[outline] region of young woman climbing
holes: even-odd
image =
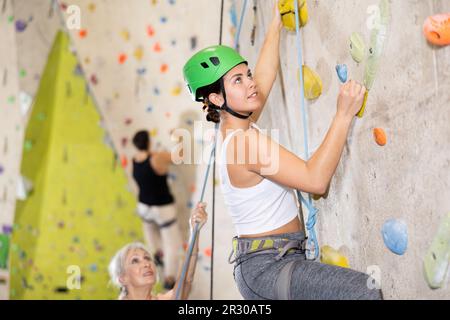
[[[290,189],[295,189],[314,194],[324,194],[337,167],[352,122],[363,103],[365,88],[354,81],[349,81],[341,88],[337,101],[337,110],[326,137],[311,159],[305,162],[263,134],[255,124],[261,114],[279,70],[279,47],[282,24],[278,10],[275,5],[274,15],[266,36],[253,76],[244,58],[231,48],[224,46],[209,47],[195,54],[184,66],[184,76],[193,98],[202,102],[208,113],[207,120],[220,124],[220,132],[223,140],[219,164],[222,192],[238,236],[233,239],[233,251],[235,256],[234,277],[241,294],[246,299],[382,299],[382,291],[368,287],[369,276],[365,273],[307,260],[305,253],[305,234],[299,219],[296,201]]]

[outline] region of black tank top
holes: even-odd
[[[139,187],[139,202],[149,205],[164,205],[173,203],[174,199],[169,189],[167,182],[167,175],[158,175],[153,169],[150,164],[150,156],[143,162],[136,162],[133,158],[133,176]]]

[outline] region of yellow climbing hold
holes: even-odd
[[[179,96],[181,94],[182,88],[179,84],[177,85],[176,86],[172,88],[171,93],[172,96]]]
[[[282,22],[285,28],[291,31],[296,31],[295,10],[295,0],[279,0],[278,5],[279,11],[282,17]],[[300,28],[306,25],[309,19],[308,12],[307,4],[306,0],[298,0],[299,11],[300,15]]]
[[[152,129],[150,132],[150,136],[154,138],[155,137],[158,135],[158,131],[155,127],[155,129]]]
[[[347,257],[346,257],[340,252],[327,245],[326,245],[321,248],[321,262],[326,264],[338,266],[344,268],[350,268],[349,263]]]
[[[305,98],[309,100],[312,100],[318,98],[322,93],[322,87],[323,89],[322,81],[319,75],[316,73],[311,69],[305,65],[303,65],[303,72],[304,88]],[[298,79],[300,78],[298,73]]]
[[[139,46],[139,47],[136,48],[134,52],[134,56],[136,59],[136,60],[140,61],[142,59],[144,52],[143,53],[143,48]]]
[[[360,110],[357,114],[358,117],[361,118],[363,117],[365,110],[368,98],[369,91],[366,91],[362,106]]]
[[[125,30],[122,30],[120,34],[122,38],[126,41],[129,41],[130,39],[130,34],[128,30],[124,29]]]

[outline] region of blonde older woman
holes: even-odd
[[[109,271],[112,282],[120,288],[121,292],[119,296],[119,300],[169,300],[174,299],[175,293],[173,289],[164,294],[155,295],[152,291],[157,279],[157,272],[156,267],[147,248],[141,243],[136,242],[126,245],[117,252],[111,261],[109,267]],[[195,271],[198,252],[198,239],[197,239],[187,273],[182,299],[186,299],[190,291],[191,285]],[[205,210],[206,204],[200,202],[192,212],[190,220],[191,232],[192,232],[195,224],[198,223],[200,228],[207,222],[207,214]]]

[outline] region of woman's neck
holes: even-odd
[[[143,288],[128,288],[127,290],[127,294],[124,299],[131,300],[152,300],[153,297],[151,293],[151,288],[145,287],[141,287]]]
[[[138,161],[142,161],[146,159],[147,157],[151,155],[151,152],[147,151],[144,151],[140,150],[136,152],[135,159]]]
[[[223,113],[221,119],[221,126],[222,130],[232,129],[233,130],[239,130],[237,129],[247,130],[250,128],[251,118],[245,119],[240,119],[231,115],[227,113]]]

